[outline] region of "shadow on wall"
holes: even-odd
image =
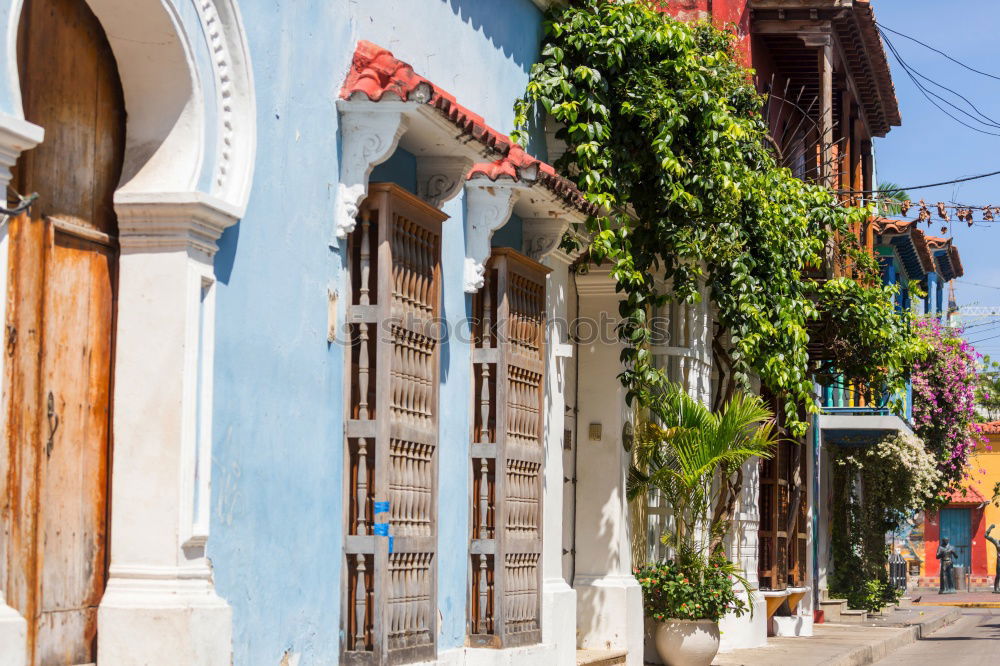
[[[621,556],[615,543],[618,529],[630,529],[626,522],[620,524],[614,518],[617,507],[624,498],[615,498],[616,489],[609,489],[608,498],[600,507],[601,516],[595,529],[577,529],[577,542],[584,540],[607,544],[603,549],[605,557],[598,557],[594,555],[595,548],[589,548],[591,562],[584,567],[593,572],[614,572],[619,570],[621,563]],[[624,619],[607,617],[607,610],[604,605],[604,598],[594,590],[589,594],[582,594],[578,591],[577,637],[586,636],[605,635],[608,629]],[[578,573],[581,566],[578,562]],[[594,493],[588,493],[592,498]],[[620,635],[619,640],[625,640]],[[623,572],[627,575],[632,572]]]
[[[442,0],[450,5],[455,14],[489,39],[492,44],[521,67],[527,73],[535,59],[542,34],[539,9],[529,0]],[[531,54],[531,60],[525,60],[526,54]]]

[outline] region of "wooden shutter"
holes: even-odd
[[[759,507],[760,520],[758,533],[759,545],[759,586],[765,590],[782,590],[805,585],[807,548],[807,491],[806,487],[807,469],[803,443],[790,437],[783,427],[784,419],[783,406],[778,399],[765,393],[770,409],[776,414],[782,439],[777,445],[773,459],[760,461]]]
[[[440,315],[441,224],[447,216],[393,184],[372,184],[358,215],[358,224],[348,243],[351,296],[347,309],[350,338],[347,368],[346,487],[347,527],[343,606],[343,662],[350,664],[401,664],[436,658],[437,611],[436,596],[439,342],[436,318]]]
[[[514,251],[502,247],[494,250],[485,274],[486,283],[474,299],[473,391],[474,413],[471,448],[472,516],[470,548],[469,624],[470,644],[481,647],[512,647],[541,641],[542,505],[544,458],[545,279],[549,269]]]

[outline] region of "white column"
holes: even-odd
[[[748,614],[740,618],[728,614],[720,623],[722,634],[721,651],[759,647],[767,643],[767,603],[759,592],[758,570],[759,560],[759,459],[754,458],[743,464],[743,484],[738,501],[737,511],[728,540],[730,559],[742,568],[754,595],[752,616]],[[738,586],[740,595],[745,601],[749,600],[742,587]]]
[[[568,339],[568,303],[574,296],[570,283],[569,267],[574,258],[558,250],[559,241],[569,225],[559,220],[524,220],[524,252],[553,269],[547,278],[546,295],[546,310],[548,323],[545,401],[545,457],[543,511],[543,579],[542,642],[556,647],[556,665],[570,666],[576,663],[576,593],[563,578],[562,563],[563,523],[571,518],[563,513],[564,474],[563,459],[568,364],[573,363],[573,348]]]
[[[578,447],[576,540],[576,575],[573,584],[577,592],[578,648],[628,650],[627,665],[641,666],[643,659],[643,615],[641,590],[632,573],[632,568],[625,480],[630,458],[622,444],[622,429],[628,416],[624,393],[617,376],[621,370],[619,355],[622,348],[615,331],[620,296],[615,293],[615,284],[606,270],[576,276],[580,299],[579,324],[579,398],[576,443]]]
[[[7,186],[11,178],[10,170],[14,165],[23,151],[28,150],[40,143],[43,137],[43,131],[41,127],[11,116],[0,114],[0,190],[4,193],[2,199],[6,203]],[[27,626],[23,617],[15,610],[6,605],[4,591],[0,586],[0,664],[7,666],[24,666],[26,658],[26,646]],[[3,215],[0,219],[0,322],[6,322],[5,314],[9,248],[7,218]],[[0,354],[0,377],[3,377],[3,363],[6,355]],[[6,423],[3,422],[3,441],[7,442],[6,431]],[[4,452],[9,451],[5,445]]]
[[[219,235],[238,218],[225,204],[202,194],[163,195],[155,201],[117,200],[121,253],[120,257],[113,424],[115,444],[112,465],[111,563],[107,588],[98,612],[98,662],[105,666],[165,664],[227,666],[231,664],[231,608],[216,593],[205,549],[209,534],[214,303],[215,284],[212,260]]]

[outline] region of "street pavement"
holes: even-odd
[[[1000,608],[962,608],[962,616],[958,621],[890,654],[887,658],[877,662],[877,666],[983,666],[1000,664]]]

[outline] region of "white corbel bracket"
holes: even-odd
[[[525,219],[523,233],[523,252],[533,259],[541,262],[558,248],[564,234],[570,226],[564,221],[559,219]]]
[[[431,156],[418,158],[416,167],[417,177],[417,195],[435,208],[440,208],[443,204],[455,197],[461,189],[465,180],[465,176],[472,165],[471,160],[449,156]]]
[[[494,182],[487,179],[473,179],[465,184],[466,196],[465,239],[466,254],[464,270],[464,292],[475,293],[484,286],[485,264],[490,255],[492,234],[509,220],[519,192],[525,185],[512,181],[500,181]]]
[[[523,231],[523,252],[536,261],[543,263],[550,258],[567,263],[571,263],[579,257],[586,245],[585,239],[573,230],[570,220],[558,218],[543,218],[539,219],[525,219]],[[575,236],[580,244],[576,251],[568,253],[560,246],[567,231]]]
[[[336,239],[343,239],[354,230],[360,204],[367,195],[369,177],[374,167],[388,159],[395,150],[407,127],[407,113],[417,105],[413,103],[383,101],[378,103],[340,100],[338,104],[342,149],[340,164],[340,179],[336,204]]]
[[[34,147],[42,141],[44,136],[44,131],[41,127],[16,117],[0,113],[0,189],[5,190],[11,179],[11,169],[16,163],[21,153]]]

